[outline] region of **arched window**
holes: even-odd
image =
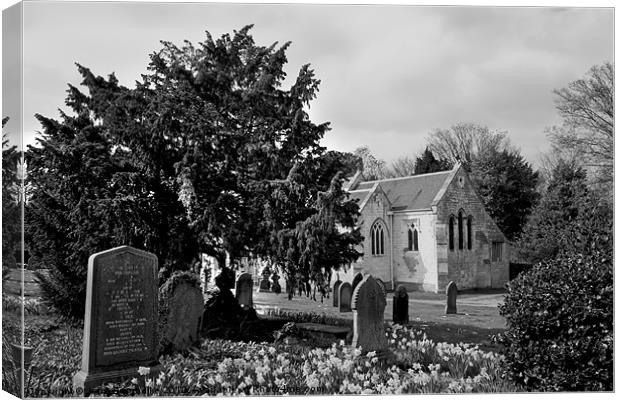
[[[410,251],[413,250],[413,231],[411,227],[409,227],[408,232],[408,245],[407,249]]]
[[[408,228],[408,250],[411,251],[419,251],[418,240],[418,230],[413,225]]]
[[[459,250],[463,250],[464,246],[464,242],[463,221],[463,213],[461,209],[458,214],[458,242]]]
[[[449,219],[449,225],[448,229],[449,233],[449,248],[450,250],[454,250],[454,217],[452,214]]]
[[[467,219],[467,246],[468,250],[471,250],[473,246],[472,235],[472,224],[473,218],[470,214]]]
[[[384,255],[384,229],[382,224],[378,221],[373,224],[371,228],[371,251],[372,255]]]

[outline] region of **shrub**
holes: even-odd
[[[574,255],[564,255],[553,260],[540,263],[531,270],[509,283],[505,303],[500,306],[500,313],[507,319],[507,329],[499,339],[505,347],[506,367],[512,379],[534,390],[548,391],[587,390],[613,390],[613,273],[611,257],[596,252],[590,256]]]

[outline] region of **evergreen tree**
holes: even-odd
[[[508,239],[513,240],[521,233],[527,219],[538,200],[539,196],[537,191],[538,175],[517,151],[502,150],[488,152],[482,157],[476,158],[472,163],[472,171],[471,176],[477,191],[482,199],[486,209]]]
[[[448,170],[452,168],[451,162],[441,159],[436,159],[432,152],[431,152],[427,146],[421,156],[416,158],[414,174],[416,175],[437,172]]]
[[[353,245],[346,233],[334,233],[333,225],[355,217],[357,208],[335,204],[344,201],[342,193],[330,195],[329,201],[319,201],[323,192],[330,193],[331,178],[340,170],[351,171],[353,157],[326,152],[318,143],[328,129],[328,124],[313,124],[305,110],[316,96],[319,83],[309,66],[302,67],[294,84],[287,90],[282,89],[286,44],[280,48],[256,46],[248,27],[214,41],[207,32],[207,40],[195,47],[187,41],[182,48],[163,41],[163,49],[151,55],[149,71],[133,89],[120,86],[114,74],[105,79],[78,65],[88,96],[71,85],[66,103],[77,116],[62,115],[61,122],[38,116],[44,131],[38,147],[30,147],[32,198],[28,213],[27,233],[36,255],[46,259],[52,271],[49,278],[42,277],[44,293],[67,316],[82,317],[87,258],[91,254],[120,244],[128,244],[153,252],[158,256],[162,281],[174,270],[188,269],[200,251],[215,256],[223,265],[227,253],[232,259],[250,252],[261,257],[276,254],[273,238],[284,234],[315,214],[321,214],[321,229],[306,230],[305,236],[326,235],[340,247],[330,253],[334,260],[348,259]],[[295,166],[304,166],[294,186],[282,189],[282,183]],[[278,207],[269,215],[266,203],[275,198]],[[321,211],[328,206],[339,212]]]
[[[553,171],[552,177],[542,198],[529,220],[518,243],[521,256],[532,263],[553,259],[560,254],[579,254],[588,255],[598,250],[610,255],[613,247],[612,239],[613,208],[609,202],[588,190],[585,169],[569,162],[559,162]]]
[[[8,140],[3,133],[2,150],[2,265],[13,268],[16,267],[16,260],[14,254],[19,248],[21,241],[21,216],[19,198],[19,190],[20,180],[18,176],[18,166],[20,155],[16,146],[10,146]],[[8,117],[2,119],[2,128],[7,123]]]

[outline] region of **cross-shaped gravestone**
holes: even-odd
[[[403,285],[399,285],[396,290],[393,297],[393,322],[398,323],[409,323],[409,297],[406,289]]]
[[[456,299],[457,301],[457,287],[454,281],[450,281],[446,288],[446,295],[447,299],[446,310],[445,309],[446,314],[456,314],[457,312]]]
[[[368,274],[357,287],[353,295],[352,304],[354,325],[354,330],[352,344],[355,348],[361,346],[364,352],[375,351],[382,352],[386,350],[388,346],[387,338],[385,334],[384,319],[384,312],[386,304],[386,300],[381,288],[375,279]]]
[[[338,280],[334,283],[333,290],[333,306],[335,307],[339,307],[339,290],[342,283],[342,281]]]
[[[340,285],[339,292],[339,312],[351,312],[351,307],[352,287],[350,283],[346,282]]]
[[[152,374],[156,374],[159,367],[157,359],[158,327],[158,266],[157,257],[153,254],[127,246],[122,246],[91,255],[88,262],[82,360],[81,369],[73,376],[73,386],[76,393],[82,396],[92,388],[104,383],[138,375],[138,367],[149,367]]]
[[[238,277],[236,285],[236,298],[240,306],[245,309],[253,308],[253,279],[251,274],[247,273],[243,273]]]

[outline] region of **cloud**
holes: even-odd
[[[159,41],[163,39],[179,44],[185,39],[196,43],[205,39],[204,31],[209,30],[215,38],[253,22],[253,35],[258,44],[293,42],[288,51],[287,85],[291,84],[303,64],[310,63],[322,81],[318,98],[312,105],[310,115],[317,122],[331,121],[332,130],[323,143],[338,150],[351,150],[366,144],[380,157],[391,160],[423,149],[425,136],[435,128],[445,128],[462,121],[475,122],[508,131],[513,142],[522,148],[529,161],[535,161],[540,150],[549,146],[543,132],[546,127],[558,122],[551,91],[583,76],[592,65],[613,59],[613,9],[379,6],[164,3],[30,3],[26,3],[25,26],[26,133],[39,128],[30,116],[35,112],[54,116],[58,107],[63,105],[67,82],[79,84],[79,77],[73,63],[77,60],[103,76],[114,71],[121,82],[130,86],[146,69],[149,53],[160,48]]]

